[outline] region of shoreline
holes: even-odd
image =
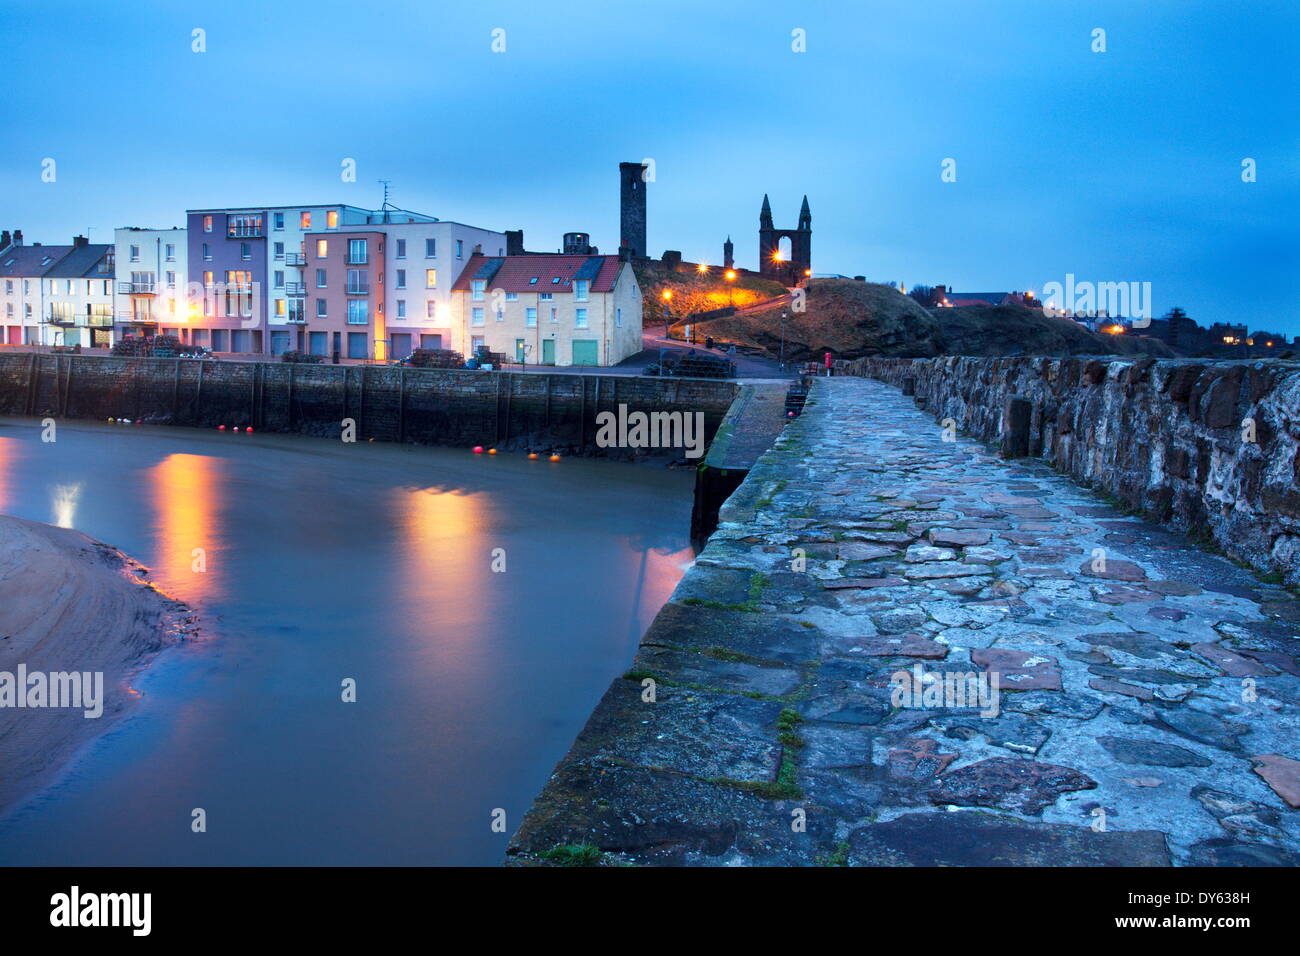
[[[87,718],[84,707],[19,707],[0,702],[0,817],[55,780],[82,747],[114,726],[140,698],[129,682],[161,651],[187,640],[196,632],[192,609],[157,590],[144,576],[149,570],[117,549],[72,530],[0,514],[0,675],[16,675],[24,665],[26,673],[76,672],[102,675],[101,714]]]

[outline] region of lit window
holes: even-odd
[[[310,229],[312,224],[312,217],[310,211],[304,211],[300,213],[300,228],[304,230]]]
[[[286,314],[286,303],[284,299],[277,298],[275,301],[275,314],[279,317],[284,317]]]
[[[213,229],[213,219],[212,215],[204,215],[202,219],[202,228],[204,232],[212,233]]]
[[[436,286],[437,269],[426,269],[426,288],[435,288]]]
[[[339,215],[337,210],[329,210],[327,213],[327,228],[333,229],[338,227]]]
[[[328,241],[324,239],[319,239],[316,243],[316,257],[322,259],[326,258],[328,254]]]

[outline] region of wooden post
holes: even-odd
[[[296,363],[289,363],[287,395],[287,406],[286,410],[287,422],[287,429],[290,433],[294,431],[294,415],[295,381]]]
[[[178,424],[179,412],[179,387],[180,381],[181,359],[177,358],[173,360],[175,362],[173,386],[172,419],[172,425]]]
[[[916,378],[909,376],[903,378],[902,383],[902,394],[905,396],[915,396]]]
[[[401,444],[405,442],[405,414],[406,392],[406,369],[404,366],[399,368],[399,393],[398,416],[398,440]]]
[[[196,387],[194,399],[194,412],[193,419],[195,426],[201,422],[201,397],[204,378],[205,363],[210,360],[198,359],[194,359],[198,364]]]

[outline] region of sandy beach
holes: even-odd
[[[159,651],[187,638],[195,630],[190,609],[160,593],[147,580],[147,569],[115,549],[71,530],[0,514],[0,814],[53,779],[80,747],[107,730],[128,711],[138,697],[129,680]],[[34,688],[54,674],[74,674],[86,677],[86,697],[94,697],[93,683],[103,688],[92,706],[48,706],[57,699],[59,682],[52,677],[43,699]],[[21,696],[28,706],[16,706],[15,698]]]

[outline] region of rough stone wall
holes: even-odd
[[[1028,454],[1041,457],[1060,470],[1264,572],[1282,576],[1289,584],[1300,584],[1300,363],[1279,361],[1239,362],[1096,358],[984,358],[951,356],[928,359],[866,358],[847,363],[847,371],[902,387],[905,379],[913,379],[917,403],[941,420],[952,419],[963,432],[991,443],[1006,439],[1004,420],[1009,397],[1018,396],[1032,402]]]
[[[338,437],[343,418],[355,419],[357,438],[445,445],[491,444],[504,448],[550,449],[624,457],[633,453],[624,449],[597,449],[595,415],[626,403],[630,410],[704,412],[706,438],[714,435],[738,388],[728,381],[588,375],[492,372],[373,366],[307,365],[18,353],[0,353],[0,413],[82,419],[126,418],[150,423],[201,427],[232,426]]]

